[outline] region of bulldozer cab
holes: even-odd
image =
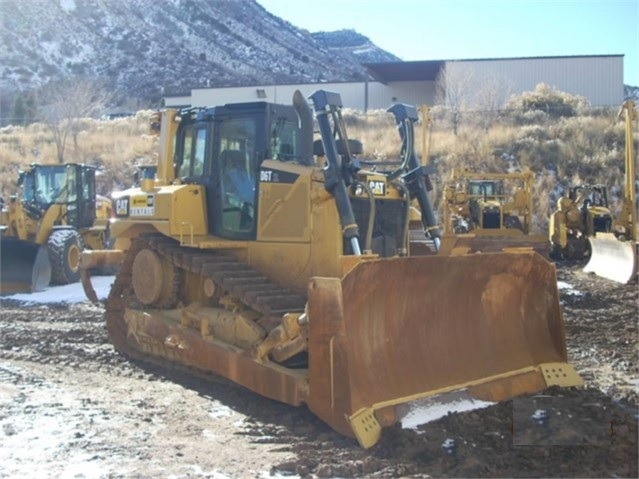
[[[481,198],[485,200],[490,199],[495,199],[502,195],[503,186],[500,181],[481,181],[471,180],[468,184],[468,192],[471,197],[476,197]]]
[[[308,161],[302,157],[301,148],[302,143],[297,113],[292,106],[270,104],[262,102],[237,105],[227,105],[193,111],[181,118],[176,138],[175,157],[175,176],[185,183],[202,184],[206,189],[209,233],[222,238],[241,240],[256,239],[256,215],[260,174],[265,175],[264,181],[269,181],[268,172],[260,172],[261,163],[267,158],[303,164]]]
[[[20,172],[18,183],[22,188],[22,201],[27,213],[36,218],[40,217],[53,205],[65,205],[65,223],[76,228],[91,227],[95,220],[95,168],[89,166],[76,164],[65,164],[63,165],[32,165],[28,171]]]
[[[607,189],[605,185],[580,185],[569,188],[569,199],[575,202],[580,203],[586,207],[591,206],[589,205],[608,208]]]

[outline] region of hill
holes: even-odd
[[[1,0],[2,46],[0,50],[0,93],[7,95],[39,87],[51,80],[73,75],[106,80],[109,87],[123,96],[150,100],[167,93],[208,86],[234,86],[258,83],[282,83],[359,80],[366,76],[363,62],[398,58],[372,44],[369,39],[352,31],[309,33],[271,14],[253,0],[82,0]]]

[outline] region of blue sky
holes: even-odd
[[[315,32],[350,28],[370,38],[373,43],[406,61],[426,60],[550,56],[624,54],[624,83],[639,87],[639,0],[535,0],[503,0],[499,1],[465,0],[257,0],[266,10],[300,28]]]

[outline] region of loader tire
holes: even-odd
[[[56,230],[50,236],[47,242],[47,247],[52,270],[51,283],[61,285],[74,283],[80,280],[79,260],[84,246],[81,236],[76,230],[72,229]]]
[[[565,259],[563,256],[562,249],[560,245],[556,244],[551,244],[550,257],[551,260],[556,261],[561,261]]]

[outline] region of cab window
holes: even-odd
[[[283,118],[273,123],[270,138],[270,158],[282,161],[299,161],[301,158],[300,152],[298,151],[299,137],[300,130],[296,122]]]
[[[177,163],[178,169],[177,176],[182,179],[202,176],[204,172],[204,166],[206,150],[207,129],[206,125],[192,125],[184,128],[182,138],[181,145],[179,145]]]
[[[232,118],[221,122],[219,129],[219,158],[221,178],[222,208],[222,221],[224,230],[234,233],[245,233],[253,230],[255,214],[255,190],[256,186],[254,161],[255,157],[256,129],[256,122],[254,118]]]

